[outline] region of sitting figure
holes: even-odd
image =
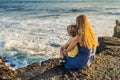
[[[78,48],[77,45],[71,50],[66,53],[65,51],[68,47],[69,45],[73,40],[76,35],[77,31],[76,25],[70,25],[67,27],[67,31],[70,38],[69,39],[67,43],[66,42],[66,46],[65,44],[62,48],[61,46],[60,53],[60,57],[61,63],[63,61],[65,60],[63,60],[65,56],[74,57],[76,56],[78,52]]]
[[[116,20],[116,25],[114,29],[114,33],[113,37],[115,37],[120,38],[120,21],[118,20]]]

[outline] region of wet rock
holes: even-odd
[[[7,66],[4,66],[0,67],[0,69],[2,69],[4,71],[9,71],[9,67]]]
[[[20,68],[16,70],[18,73],[22,73],[26,71],[26,69],[24,68]]]
[[[40,67],[41,65],[41,63],[40,62],[37,62],[33,63],[27,66],[28,67]]]
[[[3,63],[3,59],[1,55],[0,58],[0,80],[7,79],[11,77],[6,74],[11,71],[9,68],[9,66],[6,66],[4,62]]]

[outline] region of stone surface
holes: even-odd
[[[27,67],[20,68],[14,71],[12,71],[8,69],[7,72],[3,69],[0,69],[1,70],[0,73],[0,79],[14,80],[119,80],[120,78],[120,45],[120,40],[119,38],[111,37],[100,37],[99,39],[100,43],[99,50],[99,54],[96,55],[96,58],[93,64],[89,67],[85,69],[76,70],[78,71],[64,69],[63,65],[58,65],[59,60],[56,58],[50,59],[43,62],[42,63],[36,62],[27,66]],[[3,65],[5,66],[3,62],[0,66]],[[0,59],[2,59],[1,57]]]
[[[106,49],[113,48],[120,48],[120,39],[115,37],[99,37],[98,39],[99,43],[98,50],[97,48],[97,53],[98,53]]]
[[[0,63],[2,63],[2,56],[0,56]]]
[[[12,71],[10,70],[8,65],[7,67],[3,61],[3,59],[1,55],[0,57],[0,80],[3,80],[3,76],[5,78],[9,78],[11,77],[6,74],[10,72]]]

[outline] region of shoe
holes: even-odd
[[[59,63],[57,64],[61,65],[65,63],[65,60],[60,58],[59,61]]]

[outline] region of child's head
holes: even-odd
[[[77,32],[77,30],[76,25],[71,25],[67,26],[67,28],[68,34],[72,36],[73,37],[75,37]]]

